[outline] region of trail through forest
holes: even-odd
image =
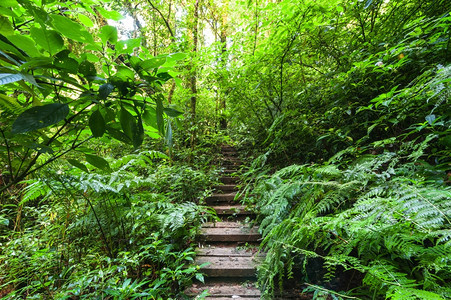
[[[246,299],[260,299],[260,290],[255,286],[256,268],[263,254],[259,252],[259,243],[261,236],[258,232],[258,227],[249,224],[254,216],[250,209],[240,204],[237,194],[239,179],[235,174],[239,172],[241,161],[236,150],[230,146],[222,145],[222,155],[220,159],[222,170],[221,184],[214,187],[215,193],[206,199],[206,204],[212,207],[220,219],[216,222],[210,222],[202,225],[201,232],[198,238],[200,247],[196,249],[196,255],[195,263],[202,266],[201,271],[207,275],[205,284],[196,283],[188,291],[188,295],[194,296],[199,295],[201,291],[207,290],[210,295],[205,299],[229,299],[233,298]]]
[[[447,0],[59,0],[0,0],[0,297],[5,300],[36,299],[173,299],[225,297],[276,299],[295,286],[296,296],[317,299],[451,300],[451,1]]]

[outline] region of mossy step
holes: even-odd
[[[260,299],[261,294],[258,288],[256,288],[254,284],[248,284],[244,285],[241,283],[217,282],[216,283],[202,284],[194,284],[191,288],[186,291],[189,296],[193,296],[200,295],[204,290],[208,290],[210,296],[204,299],[214,299],[218,300],[227,299],[238,299],[242,300],[255,299]]]
[[[222,173],[227,174],[233,174],[238,172],[240,170],[234,169],[225,169],[227,170],[223,170]]]
[[[196,256],[195,262],[198,266],[206,263],[210,263],[200,268],[201,272],[205,273],[208,277],[255,277],[256,273],[256,267],[258,263],[256,257],[223,256]]]
[[[240,205],[213,205],[215,206],[211,206],[216,212],[218,216],[228,216],[233,215],[237,216],[250,215],[254,215],[254,213],[248,210],[246,206]]]
[[[212,187],[217,191],[219,191],[225,193],[236,192],[238,189],[236,184],[225,184],[221,185],[216,185]]]
[[[258,231],[257,227],[250,228],[230,227],[226,228],[222,227],[209,227],[207,228],[201,228],[200,234],[198,237],[200,240],[210,242],[256,242],[260,240],[261,236]]]
[[[234,184],[239,182],[239,178],[238,177],[230,176],[222,176],[220,179],[221,182],[225,184]]]
[[[212,246],[200,248],[196,248],[196,256],[202,256],[233,257],[256,257],[256,256],[260,257],[264,257],[266,255],[263,253],[258,251],[257,247],[248,248],[240,247],[234,247]]]
[[[214,205],[227,204],[231,204],[235,202],[236,193],[225,193],[223,194],[214,194],[211,196],[206,198],[206,201],[207,205]]]

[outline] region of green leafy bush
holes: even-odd
[[[451,231],[451,189],[442,183],[429,180],[436,176],[435,171],[419,160],[407,161],[401,156],[390,151],[379,155],[363,155],[347,168],[340,169],[335,166],[336,160],[322,166],[293,165],[282,169],[270,176],[264,175],[256,178],[255,187],[252,191],[253,197],[247,200],[256,203],[260,221],[260,229],[264,238],[261,248],[267,252],[266,261],[259,267],[259,280],[265,292],[271,295],[276,287],[283,288],[283,278],[289,278],[321,285],[326,289],[330,289],[353,295],[380,296],[396,299],[411,297],[434,299],[443,299],[451,296],[451,272],[449,268]],[[440,172],[442,178],[446,179],[446,173]],[[301,270],[302,278],[296,275]]]

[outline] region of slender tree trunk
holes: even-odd
[[[168,94],[168,103],[171,104],[172,102],[173,93],[174,93],[176,85],[175,81],[173,81],[171,85],[171,87]]]
[[[197,130],[195,129],[196,119],[197,90],[197,73],[196,66],[192,64],[192,71],[190,79],[191,96],[190,101],[190,112],[191,122],[190,120],[192,130],[190,140],[191,150],[194,150],[196,141],[196,136]],[[198,33],[199,4],[199,0],[196,0],[194,8],[193,18],[194,16],[193,25],[193,29],[192,33],[193,37],[193,55],[195,56],[197,55]]]
[[[220,77],[223,82],[222,85],[224,85],[225,76],[223,75],[226,73],[227,57],[227,21],[228,1],[226,1],[224,11],[221,17],[221,31],[220,35],[221,49],[221,72],[224,74]],[[221,130],[225,130],[227,127],[227,120],[225,115],[226,105],[226,89],[222,88],[219,94],[220,99],[219,100],[219,110],[220,116],[219,121]]]

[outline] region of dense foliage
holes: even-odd
[[[253,144],[264,154],[258,157],[245,175],[247,202],[256,206],[264,241],[261,248],[269,253],[259,272],[261,287],[269,296],[283,288],[286,281],[307,282],[305,292],[313,292],[318,299],[325,297],[346,298],[350,297],[404,299],[445,299],[451,297],[450,243],[451,215],[450,205],[451,125],[449,103],[450,95],[450,5],[444,1],[340,1],[308,2],[284,1],[278,4],[255,5],[255,17],[243,39],[255,44],[236,61],[231,89],[235,128],[244,145]],[[263,27],[256,27],[257,22],[263,22]]]
[[[191,0],[150,1],[95,0],[83,1],[43,0],[4,0],[0,2],[0,210],[0,295],[8,299],[74,298],[147,299],[180,298],[192,278],[204,279],[192,264],[194,236],[201,223],[212,217],[212,210],[201,205],[217,175],[214,152],[231,137],[253,160],[243,174],[245,203],[254,206],[263,236],[262,250],[269,253],[259,271],[260,288],[269,299],[288,284],[300,284],[317,299],[335,298],[451,299],[451,204],[451,123],[450,114],[451,4],[445,0],[327,0],[235,1]]]

